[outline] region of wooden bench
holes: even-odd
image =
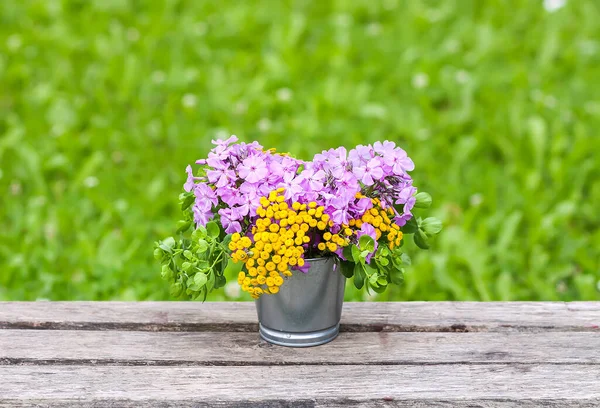
[[[600,407],[600,302],[552,303],[473,303],[467,302],[345,303],[342,321],[342,332],[335,341],[318,348],[296,349],[273,346],[258,338],[255,306],[251,303],[145,302],[141,303],[100,302],[0,302],[0,407],[43,406],[223,406],[279,406],[470,407],[540,406],[547,407]]]

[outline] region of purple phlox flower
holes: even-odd
[[[227,186],[216,189],[218,195],[224,203],[230,207],[241,204],[243,202],[242,193],[238,188]]]
[[[184,191],[189,192],[194,188],[196,177],[194,177],[192,167],[189,165],[186,167],[187,179],[184,185]]]
[[[366,213],[366,211],[372,208],[373,204],[370,198],[360,198],[350,205],[351,211],[355,216],[352,218],[359,218]]]
[[[224,228],[226,233],[231,234],[229,233],[241,232],[242,228],[238,218],[236,218],[238,214],[234,213],[232,208],[224,208],[217,211],[221,217],[221,223]]]
[[[406,209],[407,205],[411,209],[413,208],[416,201],[414,195],[417,191],[415,187],[411,186],[407,186],[400,191],[396,198],[395,204],[404,204]]]
[[[318,170],[317,172],[313,173],[309,180],[309,184],[312,189],[317,191],[323,187],[327,180],[327,176],[326,172],[322,170]]]
[[[236,166],[245,159],[250,156],[255,155],[263,156],[265,153],[262,146],[256,141],[249,144],[243,143],[236,144],[231,147],[231,154],[235,157],[236,161],[234,164]]]
[[[349,197],[349,199],[355,197],[356,193],[360,192],[360,185],[354,173],[348,171],[344,171],[339,178],[335,179],[336,193],[338,195],[343,195]]]
[[[195,201],[195,206],[205,211],[210,211],[212,207],[218,205],[218,198],[216,192],[208,185],[204,183],[199,183],[195,185],[194,193],[196,198]]]
[[[194,221],[197,226],[201,225],[205,226],[214,216],[213,212],[211,210],[205,211],[200,208],[201,207],[195,206],[193,207]]]
[[[267,181],[259,184],[255,184],[257,185],[257,193],[261,196],[268,196],[269,193],[274,190],[274,185]]]
[[[246,182],[245,182],[239,187],[239,191],[243,194],[241,194],[240,204],[243,206],[247,206],[248,210],[248,213],[252,216],[256,215],[256,210],[260,204],[260,196],[258,192],[258,185]]]
[[[349,161],[354,167],[359,166],[365,166],[369,160],[375,156],[372,147],[368,146],[359,145],[354,149],[353,149],[348,153],[348,157]]]
[[[220,139],[212,140],[211,142],[216,146],[213,150],[216,154],[220,154],[224,152],[229,146],[229,145],[238,141],[238,139],[236,135],[231,135],[228,139],[224,140]]]
[[[217,188],[223,187],[231,184],[236,178],[234,170],[229,169],[227,164],[219,161],[215,161],[214,165],[211,165],[213,169],[207,170],[207,174],[208,182],[214,183]]]
[[[325,183],[327,179],[327,174],[322,170],[317,170],[311,167],[304,170],[298,177],[300,183],[306,191],[313,191],[318,192],[323,190]]]
[[[296,265],[290,268],[293,270],[297,270],[301,272],[307,274],[310,268],[310,264],[308,262],[304,262],[306,263],[302,266]]]
[[[246,181],[240,185],[239,190],[242,194],[250,200],[252,200],[256,198],[259,198],[260,192],[259,194],[258,187],[260,187],[256,184],[250,183]]]
[[[389,154],[383,156],[383,160],[385,164],[391,168],[396,175],[402,175],[406,173],[406,171],[410,171],[414,170],[414,162],[409,158],[404,150],[400,148],[396,148]]]
[[[240,220],[244,217],[249,213],[250,206],[248,202],[242,202],[242,204],[238,206],[231,207],[231,209],[232,219],[239,220]]]
[[[409,186],[400,191],[396,199],[395,204],[403,205],[403,213],[398,215],[395,219],[395,222],[400,226],[406,225],[406,222],[412,218],[412,210],[416,202],[414,195],[417,191],[415,187]]]
[[[335,197],[330,200],[330,204],[334,209],[331,216],[335,224],[347,224],[351,218],[349,212],[348,200],[344,197]]]
[[[381,142],[378,141],[373,144],[373,148],[375,152],[383,156],[391,152],[395,149],[396,145],[394,142],[385,140],[387,141]]]
[[[374,239],[374,248],[373,252],[366,256],[366,262],[369,263],[373,255],[374,255],[378,248],[377,236],[376,235],[375,229],[371,224],[367,223],[363,223],[360,230],[358,231],[357,232],[357,236],[359,240],[363,235],[367,235]]]
[[[326,171],[336,178],[342,177],[349,167],[349,163],[347,159],[347,150],[343,147],[339,147],[339,148],[326,151],[316,155],[313,161],[317,167]]]
[[[284,198],[288,201],[298,201],[298,199],[302,194],[304,190],[300,184],[300,178],[295,178],[288,181],[284,180],[277,185],[277,188],[282,187],[284,188]]]
[[[377,181],[381,180],[384,176],[384,172],[381,166],[381,161],[379,157],[374,157],[367,162],[364,166],[356,166],[353,170],[355,175],[360,179],[362,183],[368,186],[373,185]]]
[[[212,210],[213,206],[218,206],[218,199],[214,190],[208,185],[204,183],[197,183],[194,189],[195,201],[193,207],[194,220],[197,225],[206,225],[206,223],[214,217]]]
[[[296,177],[298,168],[302,163],[301,161],[285,156],[278,156],[281,157],[281,162],[279,163],[281,167],[281,176],[284,181],[288,182]]]
[[[329,159],[327,163],[327,169],[331,174],[334,178],[340,178],[344,176],[348,171],[351,166],[347,159],[347,153],[345,148],[342,147],[332,151],[331,152]]]
[[[252,183],[256,183],[266,178],[268,174],[268,170],[264,158],[257,155],[252,155],[254,156],[249,156],[243,160],[241,164],[237,167],[240,178],[244,179],[248,182]]]

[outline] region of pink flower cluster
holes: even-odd
[[[408,172],[414,169],[414,164],[405,151],[389,141],[366,146],[360,145],[348,152],[344,147],[328,150],[314,156],[312,161],[304,162],[285,155],[273,153],[257,143],[237,143],[237,137],[233,136],[224,141],[212,141],[216,146],[209,154],[207,159],[196,161],[205,169],[205,175],[194,176],[191,166],[187,167],[188,179],[184,186],[187,192],[193,191],[196,199],[193,208],[195,223],[204,225],[217,214],[227,233],[244,232],[252,225],[252,221],[260,204],[259,199],[277,188],[284,187],[286,201],[305,203],[314,201],[323,206],[337,227],[348,223],[350,219],[359,219],[372,205],[371,198],[379,198],[384,207],[391,206],[395,209],[395,222],[402,227],[412,216],[411,211],[415,203],[414,195],[416,191]],[[367,197],[357,198],[357,192]]]

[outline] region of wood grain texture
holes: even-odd
[[[360,408],[499,408],[599,408],[598,400],[588,401],[573,399],[518,400],[503,399],[455,400],[434,399],[420,400],[405,399],[401,400],[373,400],[361,401],[325,399],[283,400],[267,400],[244,402],[220,401],[213,401],[208,403],[189,400],[155,400],[141,401],[125,399],[95,399],[93,403],[78,399],[77,400],[55,401],[39,400],[19,401],[13,400],[3,403],[0,399],[0,408],[21,408],[25,407],[80,408],[101,407],[124,408],[150,407],[197,408],[290,408],[294,407],[303,408],[343,408],[347,407]]]
[[[533,365],[527,366],[503,364],[499,365],[347,366],[195,367],[100,367],[78,366],[5,366],[0,369],[0,401],[6,405],[13,403],[37,401],[43,404],[60,403],[64,404],[83,398],[90,404],[101,402],[109,406],[124,401],[146,406],[173,401],[212,404],[232,402],[243,406],[258,402],[262,406],[290,401],[290,395],[297,401],[311,401],[323,405],[330,400],[348,406],[373,402],[432,401],[445,401],[452,406],[485,406],[486,401],[529,402],[552,401],[569,407],[578,402],[600,404],[600,367],[593,365],[572,365],[561,367],[546,365]]]
[[[443,332],[486,331],[494,332],[505,331],[537,332],[556,331],[587,331],[600,333],[600,302],[574,302],[570,303],[556,302],[493,302],[489,303],[471,302],[407,302],[357,303],[347,302],[344,306],[342,320],[342,331],[353,332],[388,331]],[[0,329],[47,329],[171,331],[192,331],[257,332],[256,311],[253,303],[220,302],[216,303],[180,302],[145,302],[139,303],[117,302],[36,302],[30,303],[0,302]]]
[[[509,363],[528,364],[600,364],[600,335],[593,333],[554,332],[543,335],[531,333],[343,333],[333,342],[316,348],[302,349],[277,347],[260,340],[257,333],[173,332],[86,331],[0,330],[0,364],[26,364],[159,365],[171,366],[184,365],[337,365],[341,364],[356,365],[481,364]]]
[[[472,302],[346,303],[342,319],[342,333],[334,342],[317,348],[297,349],[276,347],[258,339],[255,306],[251,303],[150,302],[146,303],[99,302],[0,302],[0,408],[32,406],[80,407],[99,406],[252,407],[427,407],[600,407],[600,303],[478,303]]]

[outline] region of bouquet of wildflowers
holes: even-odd
[[[276,294],[293,271],[306,272],[309,266],[307,260],[320,257],[337,257],[340,270],[346,278],[353,278],[355,286],[380,293],[391,283],[398,284],[403,281],[403,268],[411,262],[402,249],[406,234],[414,234],[414,242],[421,248],[428,249],[428,238],[440,232],[442,224],[435,218],[417,219],[412,214],[413,208],[428,208],[432,198],[426,193],[418,193],[408,172],[414,169],[414,164],[403,149],[388,141],[357,147],[349,151],[342,147],[317,154],[312,161],[303,161],[262,147],[259,143],[237,143],[237,138],[233,136],[223,141],[217,140],[207,159],[197,160],[198,169],[187,168],[188,177],[179,201],[185,218],[178,223],[178,239],[171,237],[156,243],[155,256],[162,264],[162,277],[172,283],[171,294],[176,297],[184,294],[194,299],[205,298],[208,292],[225,284],[227,276],[236,275],[241,288],[255,298],[267,294]]]

